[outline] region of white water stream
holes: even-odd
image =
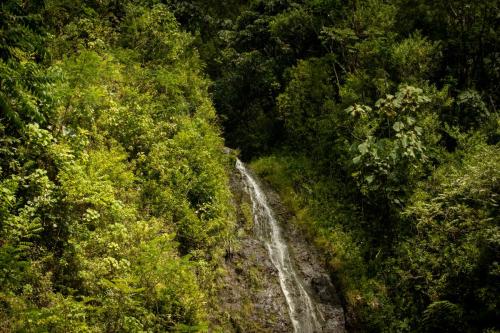
[[[257,182],[245,167],[243,163],[238,159],[236,162],[236,167],[243,176],[246,189],[251,198],[256,233],[260,240],[263,241],[268,250],[271,261],[278,271],[279,282],[287,303],[290,316],[295,333],[305,333],[322,332],[321,324],[318,321],[314,304],[311,298],[305,289],[303,282],[293,267],[288,248],[282,236],[280,227],[277,221],[264,193],[261,189]]]

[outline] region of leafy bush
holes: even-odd
[[[39,14],[50,16],[53,12],[66,18],[55,26],[44,26],[52,35],[48,50],[55,56],[43,64],[27,53],[0,60],[0,80],[2,87],[2,123],[1,129],[0,210],[0,318],[2,331],[101,332],[124,331],[207,330],[207,304],[213,294],[216,269],[226,244],[231,238],[231,211],[222,138],[215,123],[215,113],[207,92],[208,84],[202,75],[200,61],[190,45],[191,35],[181,32],[172,14],[162,5],[151,6],[126,3],[119,13],[109,2],[91,5],[81,4],[82,12],[54,3]],[[106,21],[100,16],[110,10],[114,10],[114,20]],[[1,7],[1,15],[10,17],[9,7]],[[31,9],[12,5],[22,13]],[[2,26],[2,36],[11,28]]]

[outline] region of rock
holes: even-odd
[[[226,271],[214,310],[214,317],[217,321],[226,318],[225,322],[216,322],[222,327],[224,332],[293,332],[293,327],[289,316],[287,304],[279,283],[278,272],[270,260],[268,251],[252,232],[236,233],[237,244],[232,247],[227,257],[224,267]],[[291,214],[282,204],[277,194],[264,185],[263,188],[282,228],[295,268],[304,281],[304,286],[315,302],[322,321],[323,332],[345,332],[345,324],[344,313],[339,301],[336,291],[326,271],[319,261],[320,257],[312,246],[308,244],[303,234],[290,222],[294,220]],[[232,175],[230,184],[233,194],[233,201],[237,212],[236,229],[244,227],[246,221],[241,207],[243,203],[250,204],[250,199],[244,190],[241,176],[236,172]]]
[[[323,303],[330,303],[338,305],[341,303],[339,299],[335,288],[331,282],[329,277],[326,275],[322,275],[320,276],[316,276],[311,279],[311,284],[312,288],[318,296],[319,300]]]

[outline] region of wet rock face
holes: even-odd
[[[251,201],[249,195],[245,192],[243,180],[239,173],[235,172],[231,178],[231,187],[238,218],[237,243],[231,247],[226,256],[225,267],[226,272],[221,282],[217,308],[213,308],[218,318],[223,317],[228,318],[223,322],[219,322],[217,331],[228,332],[294,332],[287,303],[279,282],[278,271],[271,261],[268,251],[262,242],[258,240],[254,232],[251,210]],[[276,193],[266,186],[261,184],[276,217],[282,228],[284,238],[288,246],[293,264],[316,308],[321,325],[319,332],[345,332],[344,313],[339,301],[335,288],[331,281],[327,272],[318,260],[319,256],[315,249],[304,239],[304,235],[295,226],[290,223],[290,213],[285,209]]]
[[[315,302],[322,321],[322,332],[345,332],[345,315],[336,289],[332,282],[328,273],[320,259],[323,258],[316,248],[305,238],[304,234],[297,226],[292,223],[293,217],[282,203],[278,195],[269,186],[265,190],[272,207],[279,217],[292,256],[297,269],[305,282],[307,288]]]
[[[231,187],[233,194],[233,199],[237,212],[237,241],[226,253],[224,267],[225,271],[218,296],[218,301],[214,310],[218,319],[227,318],[222,322],[216,322],[218,328],[213,331],[218,332],[294,332],[288,313],[286,301],[278,281],[278,272],[270,260],[267,249],[254,235],[250,199],[244,190],[240,173],[234,173],[231,178]]]
[[[330,280],[328,276],[323,275],[319,276],[316,276],[311,279],[311,286],[318,298],[321,303],[328,303],[339,304],[338,298],[335,289]]]

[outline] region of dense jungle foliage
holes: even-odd
[[[221,258],[232,241],[234,215],[227,183],[229,159],[223,152],[224,143],[239,150],[259,174],[275,186],[295,216],[295,221],[318,246],[342,294],[350,330],[368,332],[500,332],[500,93],[500,2],[496,0],[189,0],[28,0],[4,0],[0,7],[0,332],[126,332],[207,331]]]
[[[262,0],[217,2],[197,0],[187,2],[171,0],[170,7],[181,23],[197,37],[197,44],[214,84],[211,90],[228,145],[241,150],[243,157],[254,160],[253,168],[279,189],[285,201],[295,212],[297,221],[317,244],[341,288],[352,329],[361,331],[490,332],[500,331],[500,266],[500,120],[498,110],[500,99],[500,4],[498,0]]]
[[[0,5],[0,280],[0,332],[131,332],[198,331],[207,328],[209,307],[218,271],[218,262],[231,239],[232,211],[226,173],[227,163],[205,76],[191,35],[181,30],[175,18],[165,5],[155,1],[9,1]]]

